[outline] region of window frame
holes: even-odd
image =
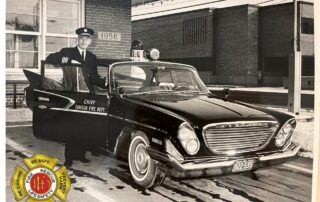
[[[41,60],[45,60],[47,51],[46,42],[46,37],[60,37],[67,38],[68,45],[68,47],[70,43],[70,39],[76,39],[78,35],[74,34],[66,34],[48,33],[47,30],[47,5],[49,0],[39,0],[40,4],[39,21],[39,31],[36,32],[16,30],[5,30],[6,34],[10,34],[33,35],[38,37],[38,67],[36,68],[25,68],[33,72],[40,73],[41,67]],[[79,12],[78,13],[78,27],[84,26],[85,18],[85,0],[55,0],[53,1],[62,2],[66,2],[77,3],[78,5]],[[6,67],[6,73],[16,73],[23,74],[23,69],[19,67],[20,68],[7,68],[7,64]],[[49,72],[55,72],[55,70],[49,70]],[[7,49],[4,51],[7,52]]]
[[[79,71],[83,72],[82,71],[82,67],[80,66],[76,66],[72,65],[68,67],[51,65],[51,64],[44,64],[43,69],[43,77],[42,86],[46,91],[50,91],[66,93],[75,93],[90,94],[89,86],[87,84],[83,75],[82,76],[82,81],[85,85],[87,89],[86,90],[80,89],[80,86],[84,84],[80,84],[80,80],[79,78],[80,74]],[[44,84],[45,79],[50,80],[56,82],[62,86],[59,87],[63,87],[63,79],[65,75],[67,77],[63,72],[70,68],[74,70],[73,73],[69,71],[68,75],[72,74],[77,78],[73,78],[76,86],[76,89],[72,90],[59,89],[49,88]],[[59,73],[61,77],[61,81],[56,80],[56,79],[50,76],[54,76],[53,71],[56,73]],[[50,65],[48,68],[47,65]]]

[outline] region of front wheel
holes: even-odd
[[[155,163],[150,157],[146,151],[146,149],[149,144],[148,140],[143,133],[139,132],[133,135],[130,145],[128,153],[128,160],[130,172],[132,176],[135,183],[142,187],[147,188],[151,188],[160,185],[163,181],[165,177],[164,173],[161,172]]]

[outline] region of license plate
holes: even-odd
[[[232,172],[237,172],[251,170],[253,166],[254,162],[254,159],[244,159],[246,160],[242,160],[236,161],[233,167]]]

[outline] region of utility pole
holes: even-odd
[[[293,48],[293,52],[294,53],[290,54],[289,61],[289,65],[288,86],[288,110],[293,113],[297,115],[300,113],[301,101],[301,61],[300,40],[300,14],[298,17],[298,5],[297,0],[293,0],[294,6],[294,33]]]

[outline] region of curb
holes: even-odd
[[[308,116],[304,117],[295,117],[297,121],[302,122],[310,122],[314,121],[314,117]]]
[[[11,108],[6,108],[6,122],[27,122],[32,121],[32,111],[28,108],[19,108],[15,109]]]

